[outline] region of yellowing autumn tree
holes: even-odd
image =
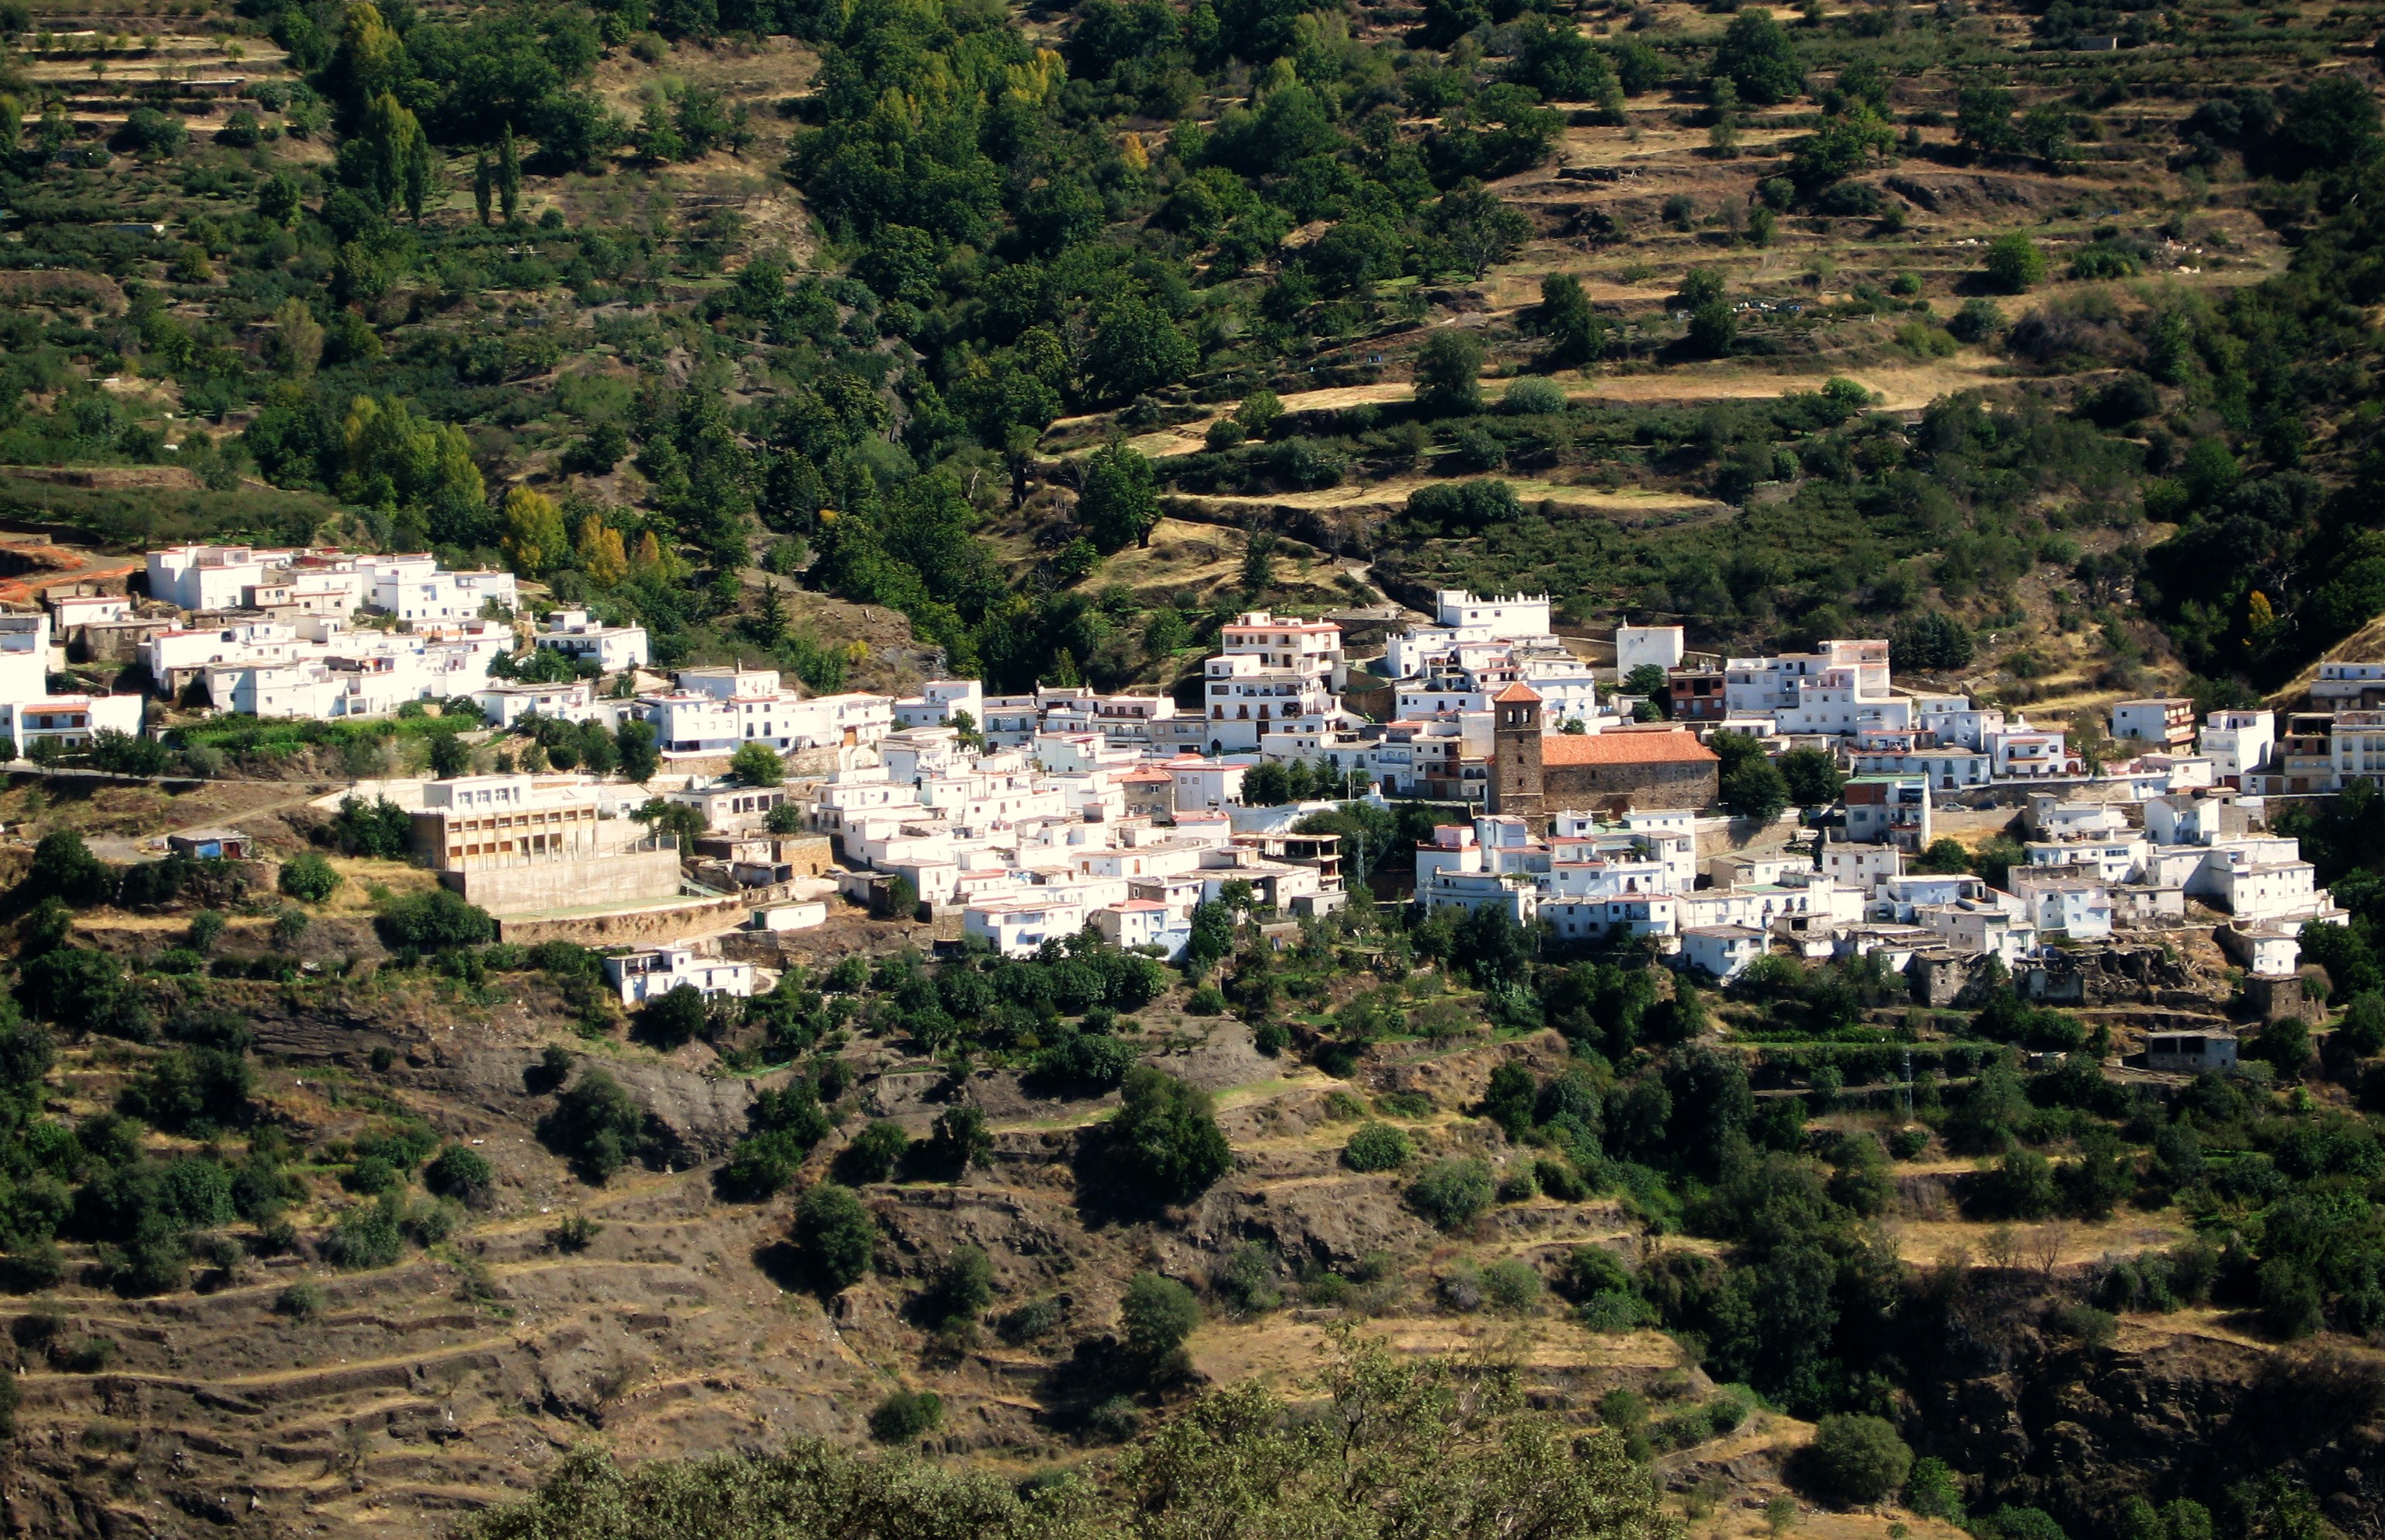
[[[514,570],[524,577],[540,578],[561,563],[568,552],[568,541],[558,506],[552,499],[528,487],[516,487],[508,491],[504,504],[504,549]]]
[[[591,516],[581,524],[577,552],[581,565],[591,582],[600,588],[609,589],[620,583],[628,575],[629,564],[621,533],[598,517]]]

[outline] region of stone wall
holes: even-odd
[[[2291,975],[2276,975],[2248,974],[2242,978],[2243,1002],[2254,1018],[2263,1024],[2284,1019],[2294,1019],[2316,1025],[2325,1020],[2325,1004],[2304,988],[2304,972]]]
[[[1562,764],[1546,766],[1542,773],[1542,806],[1551,813],[1568,810],[1601,810],[1621,799],[1638,809],[1702,809],[1713,805],[1718,799],[1718,769],[1713,763],[1684,763],[1667,761],[1635,764]]]
[[[1693,822],[1695,854],[1701,865],[1711,856],[1782,846],[1801,834],[1800,812],[1792,807],[1768,821],[1733,816],[1701,816]]]
[[[1985,968],[1985,955],[1963,953],[1944,949],[1930,949],[1917,952],[1908,962],[1906,974],[1915,1000],[1933,1010],[1952,1006]]]
[[[2166,1004],[2171,995],[2191,989],[2194,979],[2171,948],[2115,941],[2049,950],[2039,959],[2017,971],[2016,984],[2029,998],[2050,1005],[2089,1007],[2128,1003]]]

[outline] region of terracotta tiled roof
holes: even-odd
[[[1525,703],[1539,702],[1543,698],[1522,682],[1518,681],[1509,685],[1492,698],[1492,703]]]
[[[1563,735],[1549,736],[1542,740],[1542,758],[1544,766],[1658,763],[1718,764],[1718,757],[1687,730],[1669,733]]]

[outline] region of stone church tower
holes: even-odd
[[[1494,751],[1491,772],[1489,812],[1497,815],[1522,817],[1535,838],[1546,834],[1547,820],[1544,803],[1542,698],[1526,685],[1517,681],[1492,697],[1494,731]]]

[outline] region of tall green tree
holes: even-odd
[[[1077,520],[1098,549],[1106,555],[1131,544],[1147,547],[1150,531],[1159,519],[1155,475],[1151,462],[1138,451],[1115,441],[1089,456],[1084,485],[1076,510]]]
[[[436,188],[437,173],[431,148],[417,117],[391,93],[384,91],[368,101],[356,133],[342,144],[338,159],[342,180],[364,193],[383,213],[401,206],[418,221]]]
[[[1483,345],[1471,331],[1444,328],[1435,330],[1417,354],[1415,391],[1419,409],[1428,416],[1465,416],[1479,411],[1480,402],[1480,375],[1485,356]]]

